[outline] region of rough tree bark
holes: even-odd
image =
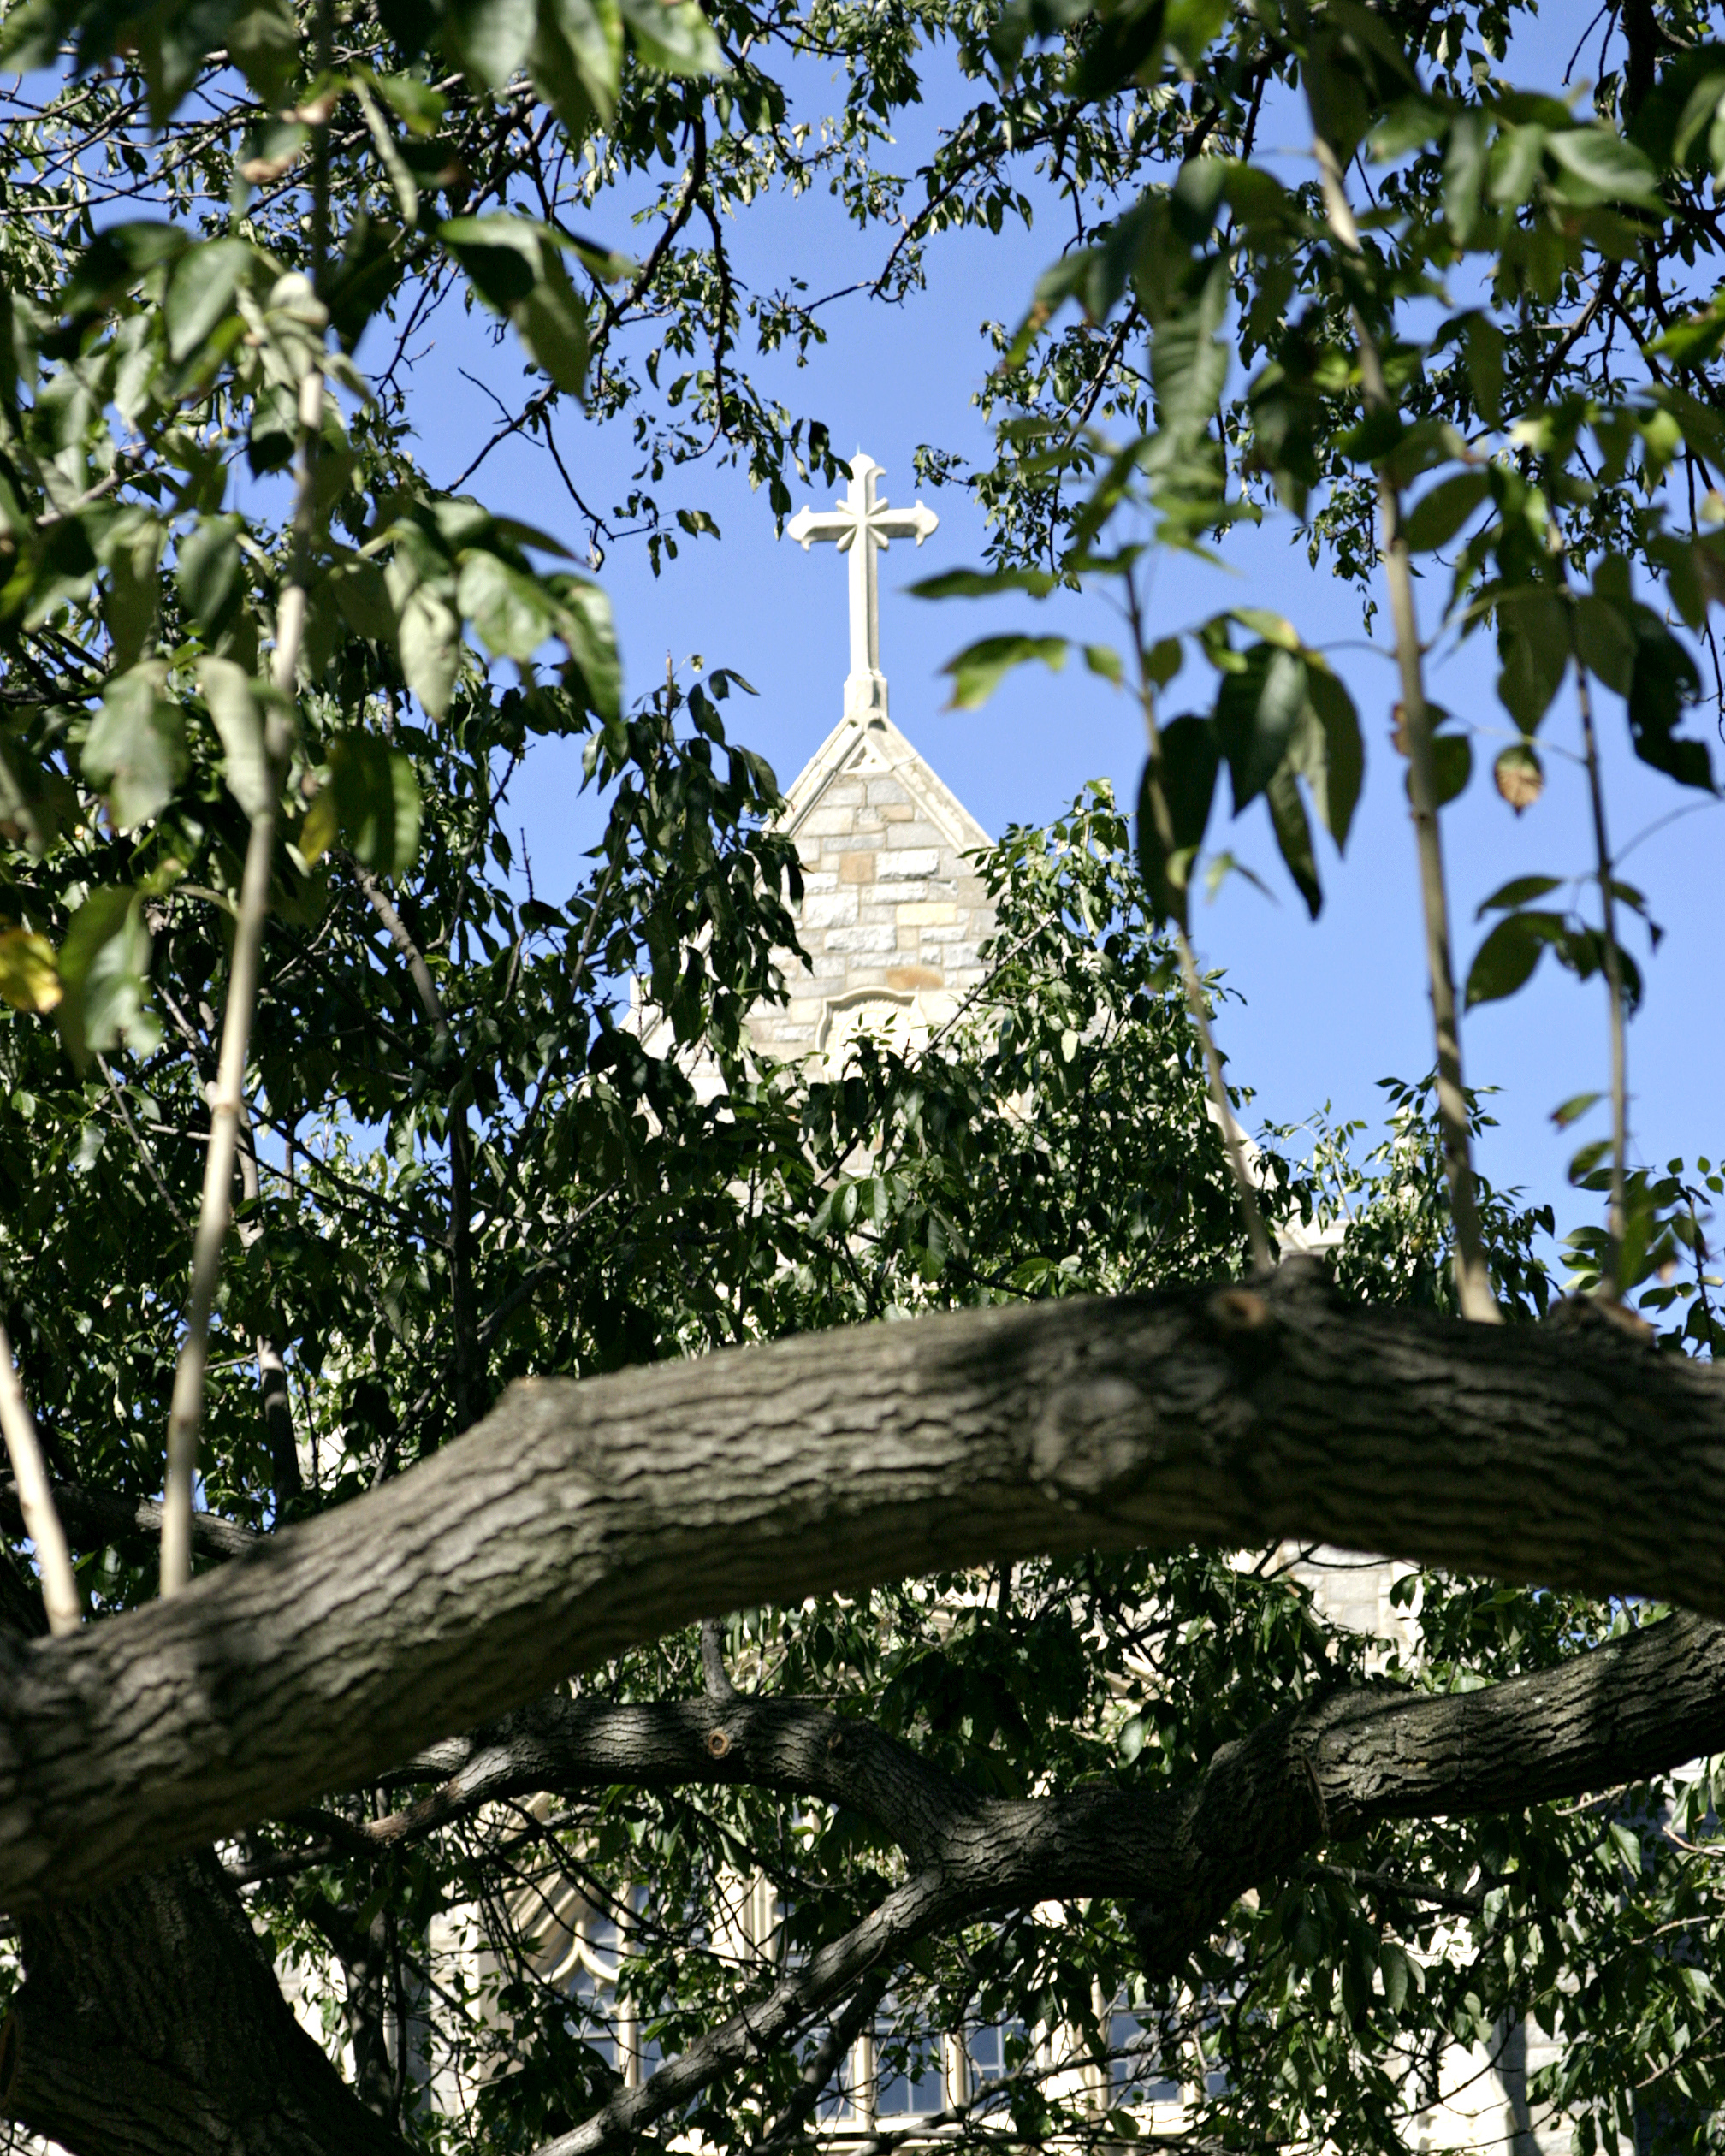
[[[1353,1689],[1269,1719],[1178,1789],[1089,1788],[1017,1802],[982,1797],[869,1725],[800,1699],[714,1697],[649,1706],[548,1698],[483,1730],[429,1750],[414,1767],[446,1776],[433,1797],[371,1830],[385,1847],[497,1798],[540,1790],[571,1795],[596,1786],[744,1783],[845,1805],[870,1819],[904,1854],[911,1875],[860,1924],[633,2091],[622,2093],[539,2156],[590,2156],[624,2147],[762,2048],[789,2040],[870,1980],[880,1983],[921,1936],[1005,1909],[1052,1899],[1106,1898],[1127,1902],[1147,1976],[1173,1976],[1244,1891],[1270,1882],[1301,1857],[1384,1821],[1512,1810],[1650,1777],[1725,1744],[1725,1627],[1685,1615],[1621,1638],[1560,1667],[1477,1691],[1433,1697]]]
[[[207,1852],[131,1881],[122,1890],[25,1919],[21,1944],[28,1975],[0,2037],[0,2110],[81,2156],[406,2156],[403,2143],[363,2106],[315,2042],[296,2023],[231,1886]]]
[[[1725,1387],[1710,1370],[1635,1347],[1607,1325],[1492,1330],[1339,1304],[1308,1266],[1288,1265],[1262,1293],[1236,1288],[981,1312],[830,1334],[592,1381],[521,1384],[469,1436],[382,1491],[273,1540],[180,1596],[56,1642],[0,1647],[0,1899],[14,1910],[98,1891],[181,1851],[382,1773],[425,1744],[536,1696],[565,1674],[714,1610],[1040,1551],[1314,1538],[1521,1580],[1658,1595],[1725,1616]]]

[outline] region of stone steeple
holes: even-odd
[[[919,548],[938,524],[923,503],[893,510],[877,494],[882,468],[859,451],[845,499],[829,512],[803,508],[785,529],[806,550],[815,540],[832,540],[847,560],[851,647],[843,716],[790,789],[780,826],[797,841],[806,892],[797,918],[808,965],[783,954],[788,1004],[758,1010],[750,1028],[761,1050],[783,1059],[814,1054],[836,1057],[848,1035],[862,1028],[916,1041],[940,1025],[982,977],[979,946],[993,927],[993,914],[969,854],[990,844],[987,835],[890,718],[879,646],[878,558],[894,539],[913,538]]]
[[[806,891],[797,917],[808,967],[785,953],[781,959],[789,1001],[757,1010],[750,1028],[760,1048],[779,1058],[835,1051],[847,1034],[864,1027],[875,1034],[902,1029],[907,1040],[924,1037],[945,1020],[983,976],[979,946],[994,925],[982,884],[967,855],[990,844],[987,834],[893,723],[884,715],[841,720],[790,789],[781,825],[797,842]]]

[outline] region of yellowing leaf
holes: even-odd
[[[1528,743],[1516,743],[1505,749],[1496,760],[1494,774],[1497,792],[1518,816],[1538,800],[1544,787],[1543,770],[1537,753]]]
[[[60,1004],[62,993],[54,949],[47,939],[35,932],[15,927],[0,932],[0,998],[16,1009],[45,1014]]]
[[[314,799],[302,823],[296,844],[308,867],[315,863],[335,842],[340,826],[334,790],[327,785]]]

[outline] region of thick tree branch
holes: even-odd
[[[1569,1330],[1480,1327],[1341,1305],[1292,1263],[1261,1294],[1236,1287],[961,1313],[815,1336],[591,1380],[519,1384],[472,1435],[372,1495],[282,1535],[167,1603],[27,1649],[0,1640],[0,1899],[11,1907],[98,1891],[153,1862],[389,1769],[427,1744],[541,1694],[563,1676],[712,1611],[1040,1552],[1313,1538],[1473,1572],[1592,1590],[1651,1592],[1725,1616],[1725,1387],[1711,1370],[1633,1346],[1601,1320]]]
[[[28,1975],[0,2036],[0,2112],[82,2156],[201,2156],[240,2150],[255,2156],[406,2156],[405,2144],[363,2106],[314,2040],[299,2027],[231,1887],[206,1854],[131,1881],[123,1891],[26,1921],[21,1942]]]
[[[74,1484],[54,1482],[50,1486],[70,1546],[81,1550],[96,1550],[142,1540],[158,1540],[162,1531],[163,1507],[146,1500],[135,1501]],[[193,1515],[193,1550],[214,1558],[233,1558],[258,1546],[259,1534],[215,1513],[199,1512]],[[28,1534],[15,1483],[0,1478],[0,1525],[10,1536]]]
[[[630,2141],[759,2047],[778,2044],[930,1930],[1040,1899],[1128,1898],[1147,1976],[1171,1977],[1245,1889],[1272,1879],[1310,1850],[1384,1821],[1496,1810],[1647,1777],[1725,1743],[1725,1628],[1685,1616],[1623,1638],[1562,1666],[1475,1692],[1432,1697],[1350,1691],[1265,1721],[1182,1789],[1109,1787],[1019,1801],[981,1798],[947,1783],[877,1732],[841,1723],[865,1768],[851,1788],[818,1734],[835,1719],[805,1703],[784,1701],[771,1717],[753,1700],[721,1710],[708,1701],[631,1709],[543,1702],[534,1737],[520,1741],[520,1765],[551,1788],[595,1780],[657,1780],[680,1749],[682,1780],[744,1780],[842,1800],[881,1818],[878,1768],[920,1790],[910,1880],[850,1934],[655,2075],[642,2089],[620,2095],[540,2156],[587,2156]],[[716,1751],[709,1734],[721,1729],[731,1740]]]

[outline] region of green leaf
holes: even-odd
[[[1544,127],[1531,125],[1503,127],[1490,157],[1488,191],[1491,200],[1501,208],[1518,209],[1527,201],[1542,169],[1547,138]]]
[[[1560,1129],[1568,1128],[1604,1097],[1600,1092],[1593,1091],[1573,1096],[1552,1111],[1551,1120]]]
[[[1057,672],[1064,666],[1069,643],[1064,637],[1004,634],[981,639],[957,655],[942,670],[953,678],[954,689],[947,708],[976,709],[985,703],[1007,673],[1021,664],[1039,659]]]
[[[721,48],[695,0],[620,0],[620,12],[640,60],[670,74],[681,76],[718,75],[729,72]]]
[[[354,216],[341,259],[329,278],[323,295],[333,328],[344,350],[352,352],[371,319],[386,305],[400,282],[406,264],[402,231],[392,223],[372,218],[362,210]]]
[[[243,561],[237,539],[240,519],[232,514],[202,518],[177,548],[176,583],[186,609],[209,640],[214,640],[229,623],[243,593]]]
[[[1467,736],[1437,734],[1432,738],[1431,751],[1435,807],[1442,808],[1457,797],[1466,788],[1472,776],[1473,755],[1471,742]]]
[[[1499,697],[1521,732],[1530,737],[1536,732],[1560,685],[1570,656],[1569,611],[1554,594],[1539,587],[1525,587],[1499,599],[1497,608],[1498,645],[1502,667],[1497,682]]]
[[[528,353],[560,388],[578,395],[584,386],[589,352],[588,320],[585,305],[571,281],[560,254],[548,248],[542,262],[542,274],[513,319]]]
[[[1627,701],[1627,713],[1635,753],[1644,761],[1686,785],[1710,791],[1713,784],[1709,751],[1704,742],[1675,739],[1673,731],[1686,706],[1700,695],[1700,680],[1692,656],[1665,625],[1646,608],[1636,608],[1637,642]]]
[[[441,717],[447,711],[459,665],[459,619],[447,601],[425,585],[413,588],[402,606],[398,633],[398,648],[406,684],[431,717]]]
[[[1286,755],[1294,730],[1307,703],[1309,672],[1303,660],[1286,650],[1260,643],[1245,653],[1242,670],[1224,675],[1214,709],[1222,749],[1230,767],[1236,816],[1265,788]]]
[[[1698,140],[1709,132],[1725,88],[1725,48],[1708,43],[1674,55],[1662,68],[1657,84],[1641,101],[1627,127],[1630,140],[1657,164],[1682,167],[1689,163]]]
[[[1220,761],[1220,749],[1214,723],[1206,716],[1185,715],[1158,729],[1162,791],[1172,837],[1171,849],[1163,849],[1153,797],[1153,765],[1147,760],[1141,779],[1137,807],[1136,852],[1141,874],[1158,921],[1181,917],[1192,862],[1200,847],[1209,818]]]
[[[556,633],[556,614],[552,600],[536,578],[516,569],[493,554],[477,550],[463,557],[458,586],[458,605],[462,613],[471,618],[480,636],[495,656],[526,660]]]
[[[353,90],[364,114],[376,150],[389,181],[406,227],[412,228],[418,223],[419,204],[418,187],[378,101],[362,76],[354,77]]]
[[[1322,895],[1309,823],[1294,771],[1285,763],[1272,776],[1265,792],[1277,844],[1286,865],[1307,904],[1311,917],[1317,918],[1322,907]]]
[[[1058,580],[1052,572],[1023,568],[1011,568],[990,572],[967,569],[948,572],[916,583],[908,587],[912,595],[931,600],[954,597],[992,597],[1011,591],[1026,591],[1037,597],[1045,596],[1056,587]]]
[[[512,321],[533,360],[560,387],[578,394],[584,381],[588,348],[586,309],[570,281],[555,235],[531,220],[504,215],[446,221],[439,228],[440,237],[461,265],[483,300]]]
[[[1195,76],[1206,50],[1218,37],[1232,13],[1228,0],[1168,0],[1165,21],[1165,38],[1179,66]]]
[[[621,710],[622,670],[610,601],[603,589],[590,579],[566,573],[554,581],[564,609],[559,629],[568,645],[571,657],[564,675],[566,688],[583,693],[590,708],[605,722],[616,723]]]
[[[239,665],[222,657],[205,656],[199,665],[199,682],[224,751],[224,776],[229,790],[249,817],[254,820],[274,807],[276,787],[266,750],[264,724],[251,677]]]
[[[1226,317],[1231,293],[1226,264],[1219,259],[1212,266],[1197,295],[1157,324],[1151,342],[1150,361],[1159,424],[1176,446],[1189,443],[1208,428],[1227,382],[1231,355],[1218,335]]]
[[[1443,196],[1445,216],[1453,241],[1460,249],[1467,247],[1478,222],[1487,164],[1489,129],[1486,114],[1478,110],[1460,112],[1452,125],[1445,157]]]
[[[1626,202],[1658,210],[1663,207],[1652,164],[1638,149],[1608,127],[1599,125],[1551,133],[1547,139],[1548,152],[1567,176],[1562,191],[1565,199],[1580,204]]]
[[[1385,2000],[1392,2012],[1400,2013],[1406,2003],[1410,1987],[1410,1964],[1405,1951],[1396,1940],[1384,1940],[1378,1948],[1378,1964],[1382,1977]]]
[[[394,643],[398,628],[384,573],[371,561],[358,560],[331,571],[329,581],[342,618],[354,632],[387,648]]]
[[[441,92],[413,74],[378,74],[372,78],[374,87],[413,137],[424,139],[434,133],[448,111],[448,98]]]
[[[1160,61],[1165,19],[1165,0],[1121,0],[1121,3],[1097,21],[1094,33],[1083,49],[1069,85],[1071,93],[1081,101],[1106,97],[1138,78],[1147,80]]]
[[[160,592],[160,562],[165,534],[161,520],[145,511],[123,511],[103,537],[101,554],[110,575],[104,601],[104,619],[111,643],[110,661],[118,672],[128,669],[142,656],[154,629]]]
[[[228,24],[223,42],[228,54],[266,108],[280,105],[299,70],[299,48],[297,22],[290,0],[252,0]]]
[[[1487,471],[1472,469],[1440,482],[1421,496],[1405,518],[1402,530],[1408,546],[1414,552],[1435,550],[1447,543],[1489,495],[1491,481]]]
[[[1182,643],[1178,637],[1162,637],[1145,653],[1143,660],[1144,674],[1159,689],[1164,688],[1179,673],[1183,661]]]
[[[1530,874],[1515,878],[1506,883],[1481,902],[1476,911],[1476,919],[1483,919],[1488,912],[1513,910],[1522,908],[1534,900],[1546,896],[1559,887],[1561,879],[1545,875]]]
[[[1468,376],[1478,410],[1494,426],[1500,423],[1503,379],[1503,341],[1502,332],[1488,316],[1477,309],[1467,316],[1464,332]]]
[[[1123,663],[1117,651],[1112,646],[1088,643],[1083,647],[1086,666],[1090,672],[1108,681],[1116,687],[1122,686],[1124,678]]]
[[[421,797],[412,760],[371,735],[349,733],[334,736],[329,743],[327,756],[338,825],[345,844],[363,866],[395,874],[404,874],[418,855],[421,815]]]
[[[461,66],[477,84],[490,89],[502,88],[524,64],[533,36],[536,15],[536,0],[453,0],[448,16],[448,34]]]
[[[1590,593],[1580,595],[1574,603],[1574,632],[1577,656],[1582,665],[1616,694],[1627,696],[1631,689],[1638,641],[1633,617],[1608,600]]]
[[[1498,922],[1482,944],[1469,969],[1466,991],[1466,1007],[1510,996],[1522,986],[1532,973],[1546,947],[1563,935],[1565,924],[1556,915],[1515,912]]]
[[[1176,850],[1194,851],[1202,844],[1212,808],[1215,783],[1220,763],[1220,743],[1213,720],[1200,715],[1185,715],[1159,729],[1164,789]]]
[[[163,316],[170,358],[180,362],[205,341],[231,311],[240,281],[253,263],[252,249],[242,240],[224,239],[204,242],[185,252],[169,277],[163,300]]]
[[[74,318],[97,311],[160,264],[175,261],[187,251],[188,240],[183,229],[156,221],[139,221],[108,227],[85,249],[59,301],[63,311]]]
[[[103,887],[92,891],[73,915],[57,958],[62,994],[55,1013],[64,1045],[80,1072],[92,1055],[112,1049],[122,1040],[138,1052],[147,1053],[159,1043],[160,1030],[146,1003],[151,938],[144,914],[142,893],[133,890]]]
[[[151,820],[166,805],[187,768],[182,713],[162,694],[167,670],[160,661],[149,661],[110,681],[84,745],[80,764],[85,778],[105,794],[116,828],[127,830]]]
[[[1613,1820],[1609,1827],[1610,1837],[1621,1861],[1632,1874],[1639,1877],[1643,1869],[1643,1851],[1640,1839],[1630,1827],[1621,1821]]]
[[[50,941],[39,933],[14,926],[0,930],[0,999],[15,1009],[44,1015],[54,1010],[63,993],[58,974],[56,954]]]
[[[1355,706],[1344,684],[1319,660],[1307,663],[1307,688],[1311,708],[1321,732],[1321,754],[1303,759],[1300,768],[1310,785],[1319,817],[1340,850],[1344,850],[1363,783],[1364,759],[1363,739]]]

